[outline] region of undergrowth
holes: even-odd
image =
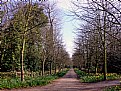
[[[3,78],[5,79],[1,78],[0,79],[0,89],[7,89],[16,88],[25,87],[40,86],[45,85],[60,77],[64,76],[67,72],[69,70],[66,70],[59,72],[56,74],[45,76],[33,77],[35,78],[30,77],[26,77],[24,81],[21,81],[20,78],[15,77],[17,78]]]
[[[121,91],[121,87],[119,86],[113,86],[109,87],[107,87],[102,91]]]
[[[75,71],[80,79],[82,83],[83,82],[88,82],[89,83],[96,82],[103,81],[104,77],[103,74],[99,73],[98,74],[90,73],[89,74],[85,72],[78,69],[75,69]],[[121,76],[121,75],[119,75],[115,73],[108,73],[107,76],[107,80],[112,80],[119,79]]]

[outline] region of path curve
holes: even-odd
[[[74,73],[74,69],[70,69],[67,74],[63,77],[52,82],[52,83],[45,86],[41,86],[40,88],[40,86],[27,88],[18,89],[6,90],[1,90],[4,91],[103,91],[101,90],[105,88],[104,87],[116,85],[119,85],[119,83],[120,85],[119,80],[109,81],[104,81],[96,83],[81,83],[79,82],[81,81],[77,80],[77,76],[75,72]]]

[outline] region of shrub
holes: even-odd
[[[63,71],[59,72],[55,75],[59,77],[60,77],[64,76],[67,72],[69,70],[65,70]]]
[[[84,76],[88,76],[89,75],[85,72],[77,69],[75,69],[76,74],[77,72],[78,77],[80,77],[80,78]]]

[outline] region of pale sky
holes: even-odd
[[[73,32],[75,27],[74,26],[75,22],[73,20],[72,22],[72,17],[66,15],[69,14],[69,10],[71,10],[72,3],[70,2],[73,0],[55,0],[58,1],[57,5],[60,9],[60,11],[61,9],[64,16],[63,19],[63,24],[62,28],[63,38],[64,44],[66,45],[66,49],[67,51],[70,55],[71,57],[73,53],[74,41],[74,33]]]
[[[70,54],[70,58],[71,57],[74,51],[74,40],[76,37],[76,35],[74,33],[77,28],[78,27],[80,26],[78,25],[82,23],[83,25],[83,20],[81,23],[77,20],[76,19],[75,21],[73,16],[68,16],[66,15],[71,15],[73,14],[69,12],[72,11],[72,6],[76,11],[77,7],[73,6],[72,2],[79,2],[81,6],[82,5],[86,5],[83,3],[86,3],[86,0],[54,0],[52,1],[57,1],[58,2],[57,5],[60,9],[60,10],[64,11],[62,12],[66,14],[63,16],[63,19],[64,23],[62,27],[64,27],[62,29],[64,44],[65,42],[67,52]]]

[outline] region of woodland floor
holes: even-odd
[[[52,82],[52,83],[45,86],[41,86],[40,88],[40,86],[27,88],[14,89],[8,90],[1,90],[4,91],[103,91],[104,88],[108,86],[119,85],[119,83],[120,85],[119,80],[108,81],[104,81],[96,83],[81,83],[77,78],[77,76],[73,69],[70,69],[67,74],[63,77]]]

